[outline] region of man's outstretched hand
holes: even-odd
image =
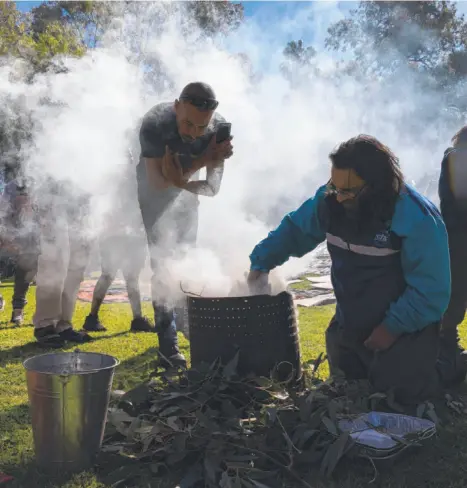
[[[251,293],[258,294],[268,293],[267,292],[269,288],[269,275],[268,273],[256,270],[250,270],[250,271],[247,277],[247,283]]]
[[[383,351],[391,347],[397,339],[398,337],[388,331],[383,323],[375,328],[371,334],[364,343],[365,347],[373,351]]]

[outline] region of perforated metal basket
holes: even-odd
[[[211,362],[220,357],[224,363],[229,361],[239,349],[238,373],[243,376],[253,373],[257,376],[270,376],[272,370],[276,372],[278,379],[284,380],[290,377],[296,379],[301,376],[300,351],[297,320],[292,295],[286,291],[275,296],[261,295],[246,297],[228,297],[222,298],[188,297],[188,317],[190,333],[191,361],[193,366],[203,362]]]

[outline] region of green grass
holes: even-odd
[[[25,378],[22,363],[28,357],[40,353],[33,340],[33,330],[30,326],[14,327],[8,323],[11,312],[10,300],[12,293],[11,285],[3,283],[0,288],[8,303],[0,326],[0,470],[14,476],[16,480],[8,486],[30,488],[60,487],[67,488],[99,488],[110,486],[101,482],[101,472],[107,470],[107,464],[95,473],[85,473],[69,478],[48,478],[35,469]],[[453,488],[465,488],[467,484],[467,422],[461,417],[440,429],[438,437],[409,459],[403,460],[386,472],[382,472],[379,481],[372,485],[384,488],[428,488],[432,487]],[[96,335],[97,340],[82,347],[81,350],[107,353],[116,356],[121,362],[115,376],[114,389],[127,389],[145,379],[151,370],[151,363],[155,356],[156,334],[129,334],[130,308],[126,305],[107,305],[103,307],[101,318],[108,328],[108,332]],[[300,327],[303,361],[311,360],[324,350],[324,330],[333,312],[332,306],[310,309],[300,308]],[[356,464],[343,461],[333,480],[323,480],[316,474],[308,481],[311,486],[319,488],[358,488],[366,486],[373,476],[373,470],[366,464]],[[89,304],[78,302],[74,323],[79,329],[89,309]],[[31,321],[34,305],[34,290],[30,290],[26,313],[27,322]],[[181,338],[182,349],[188,354],[188,343]],[[146,313],[150,315],[149,305],[145,303]],[[155,481],[154,487],[162,485]]]
[[[299,282],[291,284],[289,286],[290,289],[296,291],[306,290],[310,290],[312,287],[312,283],[309,281],[305,279],[306,280],[302,280]]]

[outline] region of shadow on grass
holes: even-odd
[[[29,343],[0,351],[0,366],[4,366],[8,363],[9,364],[23,361],[33,356],[47,353],[73,350],[81,347],[81,344],[73,343],[69,343],[61,349],[53,349],[41,347],[33,338]],[[96,342],[102,340],[109,339],[129,334],[129,331],[125,331],[99,337],[94,336],[92,342]],[[31,337],[33,334],[33,330],[31,327]]]

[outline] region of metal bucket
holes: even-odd
[[[24,362],[31,413],[36,460],[40,468],[70,471],[86,470],[92,466],[100,449],[103,437],[114,370],[120,361],[111,356],[95,353],[73,352],[45,354],[33,357]]]

